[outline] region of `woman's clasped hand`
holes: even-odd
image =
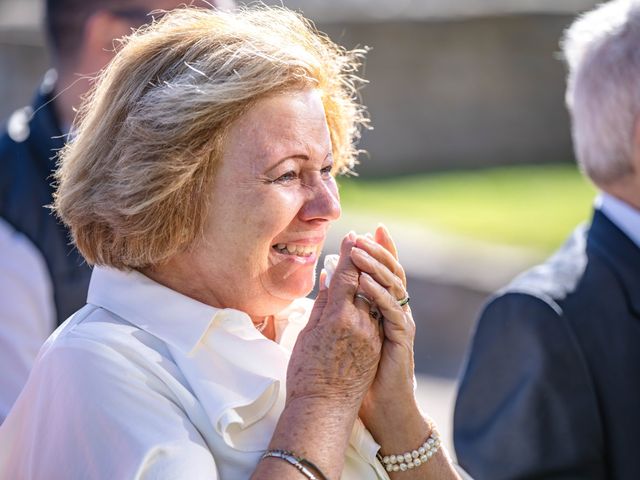
[[[351,232],[343,238],[340,248],[340,256],[328,286],[325,281],[327,273],[324,269],[320,276],[320,288],[306,328],[300,333],[289,364],[287,380],[287,406],[299,407],[313,416],[323,415],[328,423],[350,425],[358,416],[381,447],[382,452],[397,453],[418,448],[431,434],[436,435],[433,425],[422,413],[416,402],[413,352],[415,325],[408,302],[406,275],[399,261],[396,247],[387,229],[381,224],[373,234],[357,235]],[[433,473],[452,476],[436,478],[458,478],[445,454],[431,458]],[[431,478],[428,472],[427,471],[403,472],[403,478]],[[310,457],[319,454],[312,450]]]
[[[409,306],[400,306],[399,301],[406,296],[406,279],[403,268],[398,261],[396,248],[386,228],[380,226],[374,235],[359,236],[351,232],[342,241],[339,261],[329,287],[325,287],[324,272],[320,279],[320,290],[307,326],[301,333],[293,353],[288,376],[288,399],[309,396],[334,398],[343,403],[352,403],[361,408],[360,415],[372,424],[385,405],[401,405],[404,397],[412,398],[414,389],[413,350],[415,327]]]
[[[342,239],[339,259],[326,284],[327,271],[320,274],[320,289],[306,327],[299,335],[290,360],[287,378],[287,406],[282,418],[286,419],[288,409],[299,409],[317,420],[325,432],[328,425],[342,425],[350,431],[350,425],[359,418],[381,448],[380,460],[385,455],[416,451],[432,435],[437,438],[433,425],[422,413],[416,401],[413,352],[415,325],[408,302],[406,275],[398,259],[398,252],[388,230],[381,224],[373,234],[359,235],[351,232]],[[395,475],[393,467],[407,479],[420,478],[459,478],[444,451],[429,453],[429,464],[417,469],[421,462],[407,462],[400,470],[401,460],[385,466],[391,475]],[[307,450],[298,440],[298,448],[313,458],[323,458],[318,450]],[[329,476],[333,473],[330,465],[325,465]]]

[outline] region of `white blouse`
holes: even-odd
[[[26,386],[0,430],[0,478],[41,479],[248,479],[268,444],[284,405],[287,366],[295,340],[308,319],[311,303],[307,298],[295,302],[276,318],[277,343],[264,338],[254,327],[249,316],[237,310],[213,308],[162,286],[138,272],[125,272],[97,266],[92,275],[87,305],[67,320],[47,341],[40,352]],[[346,455],[342,480],[389,479],[386,472],[375,458],[379,446],[359,420],[354,427]]]

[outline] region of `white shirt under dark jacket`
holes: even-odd
[[[601,192],[595,200],[595,206],[599,209],[640,248],[640,211],[623,201],[606,193]]]
[[[311,304],[307,299],[298,300],[276,318],[277,343],[264,338],[253,326],[249,316],[236,310],[212,308],[167,288],[141,274],[96,266],[92,275],[87,305],[65,322],[47,341],[38,356],[26,386],[0,430],[0,478],[41,479],[218,479],[239,480],[249,478],[271,437],[284,404],[286,369],[296,337],[306,323]],[[389,479],[386,472],[375,458],[379,447],[359,420],[355,425],[346,457],[342,480]]]

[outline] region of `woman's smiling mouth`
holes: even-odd
[[[317,250],[317,246],[313,245],[303,245],[293,244],[279,243],[271,247],[279,253],[287,255],[292,255],[304,257],[309,257],[313,255]]]

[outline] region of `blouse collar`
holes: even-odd
[[[264,338],[255,328],[251,319],[246,313],[233,309],[221,309],[205,304],[164,286],[135,270],[125,271],[103,266],[94,266],[88,292],[87,303],[106,309],[186,354],[190,354],[198,345],[211,326],[218,325],[248,340]],[[311,300],[303,298],[295,301],[275,316],[276,342],[290,352],[299,332],[306,324]]]
[[[135,270],[125,271],[103,266],[94,266],[88,291],[87,303],[104,308],[181,351],[188,354],[194,349],[213,321],[218,309],[195,300],[160,284]]]
[[[191,390],[217,432],[229,446],[237,450],[252,451],[265,449],[284,404],[287,365],[298,334],[306,324],[312,301],[305,298],[294,301],[290,306],[275,316],[277,342],[271,341],[258,332],[247,313],[236,310],[211,307],[159,284],[137,271],[123,271],[97,265],[93,271],[88,294],[88,303],[105,309],[165,342],[172,356],[188,383]]]

